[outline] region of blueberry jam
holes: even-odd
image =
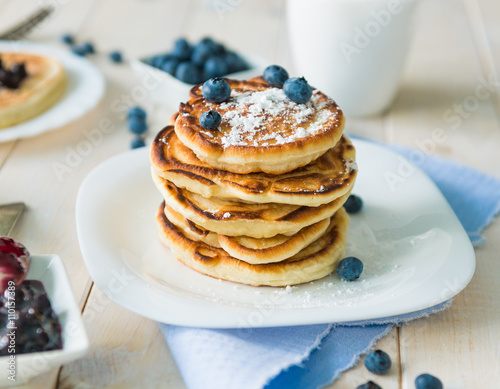
[[[30,254],[23,245],[7,237],[0,237],[0,294],[3,294],[7,287],[9,281],[14,281],[16,285],[20,284],[28,271],[30,260]]]
[[[0,87],[4,87],[10,89],[18,89],[23,80],[28,76],[26,69],[24,64],[16,64],[12,65],[10,69],[5,68],[0,57]]]
[[[44,287],[40,281],[32,280],[26,280],[21,284],[17,285],[10,290],[8,288],[0,300],[0,356],[13,355],[13,351],[9,351],[9,345],[15,349],[15,354],[28,353],[62,349],[61,326],[56,315],[52,309]],[[11,333],[15,333],[14,338]]]

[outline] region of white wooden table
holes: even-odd
[[[106,95],[99,108],[63,129],[34,138],[0,144],[0,203],[24,201],[29,208],[15,229],[13,237],[26,244],[32,253],[57,253],[62,257],[70,276],[73,289],[81,307],[91,343],[91,352],[85,358],[39,377],[26,386],[32,388],[78,388],[105,387],[184,388],[183,384],[168,348],[156,324],[122,308],[110,301],[94,286],[84,266],[75,230],[75,199],[81,181],[90,170],[105,159],[128,149],[131,138],[122,119],[112,108],[113,101],[125,97],[138,82],[128,65],[118,66],[110,63],[105,53],[113,49],[122,49],[127,58],[165,51],[178,35],[196,39],[209,35],[240,51],[255,53],[293,70],[288,53],[283,0],[200,1],[90,0],[50,0],[30,3],[11,0],[0,0],[0,29],[7,28],[43,3],[56,5],[56,14],[28,37],[31,41],[59,45],[58,38],[62,32],[73,32],[79,41],[92,40],[100,53],[90,59],[105,73],[108,84]],[[447,120],[444,113],[474,94],[479,77],[496,78],[500,75],[500,2],[493,0],[422,0],[416,16],[415,37],[400,92],[392,109],[381,117],[362,120],[348,120],[348,131],[362,136],[416,147],[417,142],[429,138],[434,128],[443,128],[447,136],[444,142],[438,144],[434,152],[500,178],[500,88],[495,86],[490,96],[464,114],[456,129]],[[394,365],[389,375],[374,378],[361,364],[344,374],[330,388],[352,388],[372,378],[385,389],[414,387],[413,380],[420,373],[429,371],[441,378],[447,388],[494,388],[500,385],[500,221],[496,219],[486,231],[487,243],[477,250],[477,271],[470,285],[454,301],[452,307],[444,312],[392,330],[377,346],[389,352]],[[69,150],[85,139],[85,131],[95,128],[101,118],[109,118],[116,127],[80,164],[59,181],[52,167],[54,162],[64,162]],[[147,101],[139,101],[150,113],[149,141],[166,122],[170,112]],[[223,13],[213,10],[220,3],[228,5]]]

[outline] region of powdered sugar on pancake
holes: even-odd
[[[220,128],[229,129],[223,131],[221,142],[224,147],[235,146],[260,146],[290,143],[298,139],[315,135],[323,129],[324,125],[336,117],[337,112],[327,107],[331,102],[321,101],[320,95],[315,91],[310,101],[305,104],[298,104],[290,100],[280,88],[269,88],[261,91],[242,92],[233,90],[229,100],[219,105],[222,115],[222,123]],[[275,125],[282,122],[283,126]]]

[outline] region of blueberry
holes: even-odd
[[[86,50],[87,54],[93,54],[95,53],[95,49],[93,44],[90,42],[86,42],[80,46]]]
[[[289,79],[288,73],[285,69],[280,66],[276,65],[271,65],[266,68],[263,73],[263,76],[267,83],[271,85],[279,87],[283,87],[284,82]]]
[[[132,116],[127,120],[127,124],[130,131],[131,132],[135,134],[140,135],[144,134],[147,130],[147,125],[144,118],[141,118],[136,116]]]
[[[363,270],[364,266],[361,260],[355,257],[346,257],[340,261],[337,267],[337,272],[340,278],[349,281],[353,281],[359,278]]]
[[[204,75],[207,80],[214,77],[220,77],[225,75],[229,72],[229,68],[223,57],[217,56],[212,56],[205,61],[204,68]]]
[[[81,45],[77,45],[75,46],[71,46],[71,51],[75,54],[79,56],[85,56],[87,55],[87,51],[86,48]]]
[[[201,47],[203,46],[207,48],[212,55],[221,55],[225,53],[225,48],[222,44],[215,42],[212,38],[208,37],[205,37],[197,43],[195,48],[197,47]]]
[[[172,75],[175,75],[177,68],[180,63],[180,60],[177,58],[169,58],[162,63],[161,68],[164,71]]]
[[[232,73],[246,70],[249,68],[245,61],[238,55],[236,53],[232,52],[226,52],[223,57],[228,67],[228,73]]]
[[[204,65],[205,61],[210,57],[214,55],[213,51],[207,46],[205,45],[197,45],[193,50],[191,58],[191,61],[200,67]]]
[[[179,59],[181,61],[185,61],[190,59],[191,55],[191,47],[185,38],[178,38],[175,42],[174,44],[174,48],[171,54],[175,57]]]
[[[307,103],[310,99],[312,95],[312,89],[304,77],[296,78],[290,78],[285,81],[283,85],[283,89],[285,94],[288,98],[296,103],[301,104]]]
[[[146,117],[146,111],[142,108],[138,106],[134,106],[134,107],[129,108],[127,112],[127,118],[136,117],[143,119],[147,118]]]
[[[157,68],[161,68],[162,64],[168,59],[168,56],[164,55],[159,55],[152,57],[150,63],[153,66]]]
[[[381,350],[375,350],[368,354],[365,359],[364,363],[367,369],[371,372],[375,374],[384,374],[388,372],[391,366],[391,360],[388,354]]]
[[[63,34],[60,38],[62,42],[66,44],[71,45],[74,43],[74,38],[71,34],[67,33],[65,34]]]
[[[182,81],[186,83],[193,84],[198,84],[202,79],[202,72],[199,67],[192,62],[187,61],[179,64],[177,68],[175,73],[175,77]]]
[[[420,374],[415,380],[415,385],[416,389],[442,389],[443,387],[442,382],[437,378],[429,374]]]
[[[222,118],[220,114],[216,111],[212,110],[204,112],[200,115],[200,123],[202,127],[211,130],[217,129],[220,124],[222,120]]]
[[[213,103],[220,103],[226,101],[229,97],[231,93],[231,89],[229,85],[225,80],[221,78],[216,77],[208,80],[203,84],[202,89],[202,93],[206,100]]]
[[[344,207],[347,212],[351,214],[354,214],[359,212],[362,208],[363,204],[362,199],[358,196],[354,195],[350,195],[346,202],[344,203]]]
[[[358,386],[357,389],[382,389],[381,387],[372,381],[369,381],[366,383]]]
[[[137,137],[132,140],[130,145],[131,149],[135,149],[143,147],[145,147],[145,142],[142,138],[138,137]]]
[[[109,56],[112,62],[117,63],[122,63],[123,61],[123,57],[121,52],[119,51],[114,51],[110,52]]]

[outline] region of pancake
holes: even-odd
[[[335,268],[336,264],[344,254],[349,218],[343,207],[330,219],[330,224],[323,235],[304,249],[289,259],[277,263],[253,265],[235,258],[222,249],[213,247],[205,243],[191,240],[166,217],[162,205],[158,209],[157,220],[160,237],[163,243],[170,248],[182,263],[203,274],[216,278],[256,286],[264,285],[271,286],[285,286],[298,284],[320,279],[331,273]]]
[[[178,116],[175,123],[175,131],[181,142],[194,152],[199,159],[217,169],[243,174],[254,172],[263,172],[273,174],[282,174],[306,165],[319,157],[335,145],[342,135],[345,120],[342,112],[333,100],[315,89],[311,100],[305,104],[297,104],[286,97],[282,89],[270,86],[261,78],[245,81],[227,80],[232,89],[230,98],[225,102],[218,104],[207,102],[201,94],[201,84],[192,88],[189,102],[180,104]],[[222,122],[217,130],[207,130],[200,125],[199,118],[202,113],[209,110],[216,110],[222,115]]]
[[[259,239],[246,236],[239,236],[233,237],[214,233],[204,229],[188,220],[165,204],[164,212],[169,221],[182,231],[187,238],[196,241],[200,241],[217,248],[222,248],[230,255],[251,264],[260,264],[278,262],[286,259],[296,254],[321,236],[326,230],[330,223],[330,219],[328,218],[311,225],[303,228],[293,235],[289,236],[280,234],[273,237]]]
[[[354,183],[357,171],[355,160],[355,150],[348,138],[343,135],[334,147],[330,149],[318,159],[303,167],[282,175],[272,175],[263,173],[238,174],[216,169],[198,159],[194,152],[184,145],[179,139],[170,125],[157,134],[151,148],[151,161],[155,173],[161,177],[172,182],[178,187],[203,195],[204,197],[235,198],[254,203],[281,203],[310,206],[316,206],[330,202],[350,191]]]
[[[55,104],[61,97],[64,93],[66,88],[66,76],[64,70],[59,62],[51,58],[28,54],[16,53],[0,53],[0,58],[4,66],[7,68],[14,64],[25,64],[28,75],[21,83],[18,89],[9,89],[5,87],[0,87],[0,129],[12,126],[28,120],[39,115]]]
[[[153,180],[163,196],[167,205],[168,205],[187,219],[207,230],[223,235],[234,236],[249,236],[255,238],[268,238],[280,234],[292,235],[304,227],[311,225],[332,216],[347,200],[349,193],[329,203],[316,207],[310,207],[275,203],[261,204],[245,203],[216,198],[207,198],[176,186],[170,182],[158,176],[153,172]]]

